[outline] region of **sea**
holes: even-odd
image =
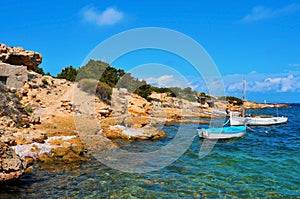
[[[178,133],[178,129],[183,128],[189,136],[193,135],[190,142],[177,159],[151,171],[145,172],[139,170],[128,172],[117,169],[105,164],[98,158],[91,157],[88,161],[80,164],[65,164],[57,163],[47,164],[37,163],[32,166],[32,171],[24,174],[20,179],[0,184],[0,199],[5,198],[300,198],[300,104],[290,104],[290,108],[270,109],[264,109],[253,112],[258,113],[283,115],[288,117],[288,124],[260,127],[251,126],[244,137],[225,141],[217,141],[213,146],[205,150],[205,140],[198,138],[196,129],[208,126],[204,124],[186,123],[160,127],[167,132],[168,137],[158,141],[140,141],[134,142],[116,141],[124,151],[145,152],[158,151],[172,142]],[[178,149],[185,146],[177,145]]]

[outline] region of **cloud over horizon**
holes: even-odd
[[[280,98],[273,98],[276,96],[290,96],[289,98],[285,98],[281,100],[286,101],[292,101],[294,102],[298,100],[297,97],[291,97],[296,96],[300,94],[300,71],[295,70],[287,72],[283,73],[271,74],[260,73],[253,71],[247,74],[233,74],[222,76],[226,95],[229,96],[235,96],[241,98],[243,93],[243,85],[242,80],[247,80],[247,95],[251,98],[256,100],[260,100],[269,98],[268,101],[275,101]],[[198,78],[189,78],[192,82],[193,87],[196,91],[210,93],[205,86],[205,82]]]
[[[246,80],[247,84],[247,92],[263,93],[270,92],[278,93],[293,92],[300,92],[300,71],[291,71],[283,73],[271,74],[260,73],[253,71],[247,74],[236,74],[226,75],[221,77],[223,82],[226,93],[242,93],[243,86],[242,80]],[[172,87],[176,86],[184,88],[187,87],[191,87],[196,90],[200,92],[208,92],[208,87],[212,88],[215,87],[220,87],[219,83],[216,79],[214,86],[214,81],[210,81],[211,86],[200,77],[189,77],[186,79],[182,79],[177,77],[173,75],[163,75],[158,77],[149,77],[144,79],[147,83],[158,86],[165,87]]]
[[[88,7],[83,8],[81,12],[83,19],[89,22],[96,23],[98,26],[113,25],[119,22],[123,19],[124,15],[124,13],[120,11],[115,8],[111,7],[106,8],[104,11],[100,12],[94,7],[90,6]]]
[[[300,4],[294,4],[296,3],[279,8],[275,9],[266,7],[264,6],[257,6],[252,9],[251,13],[247,15],[241,19],[241,22],[248,23],[265,20],[279,16],[281,16],[291,14],[295,12],[300,11]]]
[[[181,78],[179,77],[174,77],[174,75],[161,75],[163,76],[155,77],[151,77],[145,78],[145,81],[150,84],[160,87],[178,87],[185,88],[189,86],[189,83]]]
[[[295,75],[289,74],[273,75],[261,74],[257,74],[257,77],[254,77],[252,73],[252,78],[249,76],[245,78],[247,81],[247,91],[252,92],[262,93],[269,92],[275,92],[279,93],[288,92],[300,92],[300,75],[296,73]],[[231,77],[229,75],[228,77],[224,77],[224,83],[227,91],[229,92],[233,92],[242,91],[243,88],[241,80],[239,81],[233,81]]]

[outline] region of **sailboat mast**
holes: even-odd
[[[241,81],[243,82],[243,97],[242,112],[241,113],[242,117],[245,117],[245,113],[246,115],[245,110],[244,104],[246,100],[246,80]]]
[[[246,100],[246,80],[243,80],[243,102],[247,101]]]

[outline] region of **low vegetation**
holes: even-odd
[[[44,86],[48,85],[49,83],[46,78],[42,78],[41,80]]]
[[[239,98],[232,96],[224,96],[217,98],[220,100],[227,101],[231,104],[241,105],[243,104],[243,100],[242,100]]]
[[[30,114],[33,113],[33,108],[29,105],[28,105],[25,107],[25,111]]]
[[[51,74],[49,72],[45,73],[43,69],[44,68],[42,68],[38,66],[38,67],[33,71],[42,75],[47,75],[51,76]]]
[[[99,98],[105,101],[111,100],[112,88],[126,88],[129,92],[137,94],[146,99],[150,101],[151,100],[150,95],[152,92],[163,93],[167,93],[173,97],[177,97],[191,101],[196,101],[197,97],[196,92],[189,87],[184,89],[178,88],[180,87],[164,88],[156,87],[149,84],[145,81],[134,77],[129,73],[127,73],[122,69],[117,69],[104,62],[97,60],[90,60],[87,64],[81,67],[77,70],[72,66],[67,67],[62,70],[57,76],[59,78],[66,79],[70,81],[74,81],[79,82],[79,87],[83,90],[87,92],[96,92]]]
[[[72,67],[74,66],[71,66],[63,68],[61,72],[57,75],[57,78],[64,79],[65,79],[69,81],[75,81],[77,74],[77,72],[76,68]]]
[[[199,101],[199,98],[203,97],[211,99],[213,97],[203,92],[198,93],[189,87],[183,89],[178,87],[171,87],[169,88],[152,86],[145,81],[134,77],[130,73],[126,73],[123,69],[117,69],[102,61],[96,60],[90,60],[87,64],[79,68],[78,70],[72,66],[66,67],[56,76],[59,78],[66,79],[66,80],[79,82],[78,87],[84,91],[89,93],[94,92],[101,99],[106,102],[110,101],[112,92],[112,88],[126,88],[129,92],[137,94],[142,97],[149,101],[153,100],[149,97],[152,92],[162,93],[166,93],[170,96],[188,100],[194,102]],[[227,101],[230,103],[234,103],[238,105],[244,104],[242,100],[236,97],[232,96],[224,96],[217,99]]]

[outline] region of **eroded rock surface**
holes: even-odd
[[[0,61],[13,65],[22,65],[27,66],[27,69],[30,70],[36,70],[37,66],[42,62],[42,56],[40,53],[28,50],[24,50],[24,48],[20,47],[11,47],[7,46],[4,44],[0,44]]]
[[[15,91],[11,91],[6,88],[3,84],[0,84],[0,124],[5,127],[10,127],[23,126],[28,124],[29,120],[29,116],[25,110],[23,106],[18,99],[15,94]]]

